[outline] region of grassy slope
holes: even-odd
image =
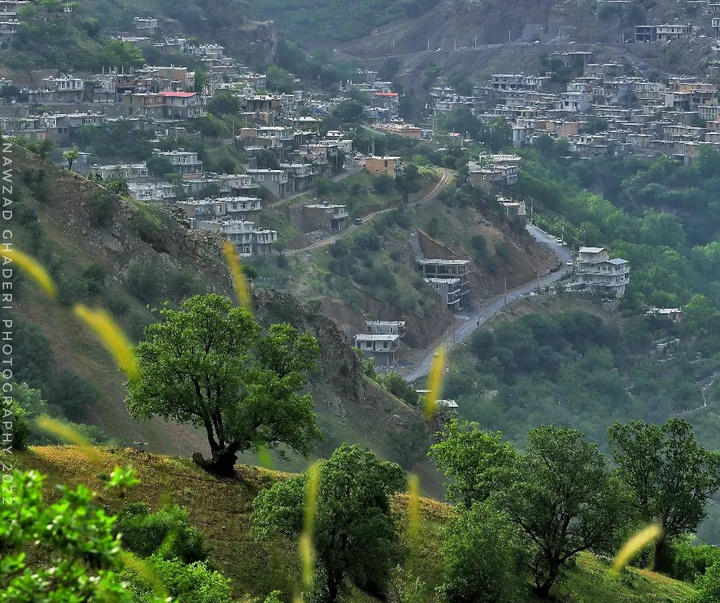
[[[236,479],[217,479],[206,474],[187,460],[128,450],[99,450],[98,460],[92,462],[76,447],[39,447],[15,456],[23,469],[35,469],[48,476],[46,483],[47,497],[53,497],[55,484],[76,485],[83,482],[98,492],[98,502],[115,511],[127,502],[144,501],[155,510],[164,503],[177,503],[188,511],[191,522],[204,533],[212,550],[211,559],[226,576],[232,579],[235,595],[265,596],[273,589],[280,589],[289,597],[299,587],[299,566],[294,547],[281,543],[256,542],[249,533],[252,500],[259,490],[285,475],[255,467],[240,466]],[[557,600],[569,603],[644,602],[684,603],[692,592],[690,586],[644,570],[633,570],[620,582],[607,577],[607,563],[588,554],[581,554],[575,568],[568,572],[556,590]],[[424,498],[421,505],[422,524],[420,544],[414,555],[405,565],[398,586],[405,589],[419,579],[425,594],[417,600],[421,603],[431,600],[433,590],[441,581],[442,569],[438,555],[441,526],[451,511],[446,505]],[[115,465],[133,465],[142,484],[132,489],[124,498],[102,492],[99,474],[110,472]],[[404,511],[408,499],[401,495],[396,502],[397,510]],[[355,592],[353,601],[373,601],[368,597]],[[528,595],[527,603],[535,600]]]

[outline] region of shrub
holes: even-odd
[[[144,263],[135,261],[129,265],[126,281],[127,288],[130,292],[141,301],[148,303],[156,301],[161,294],[164,288],[162,272],[155,262],[150,262]]]
[[[107,274],[107,270],[104,264],[100,262],[94,262],[84,270],[82,275],[83,279],[83,285],[89,294],[94,295],[103,291],[105,287],[105,281]]]
[[[136,231],[142,240],[150,245],[159,252],[167,251],[163,243],[164,226],[161,218],[150,206],[140,206],[133,212],[132,221]]]
[[[123,546],[128,549],[144,557],[155,555],[163,559],[178,559],[186,563],[207,560],[207,551],[204,546],[204,536],[189,523],[187,513],[176,505],[151,513],[148,506],[142,503],[132,503],[124,506],[118,517],[117,530],[121,535]]]
[[[180,301],[190,295],[195,290],[196,286],[194,274],[191,268],[187,267],[183,267],[178,271],[171,274],[168,279],[168,294],[175,300]],[[244,267],[245,271],[248,267]]]
[[[0,438],[2,438],[3,446],[7,446],[9,443],[13,450],[20,451],[26,450],[28,445],[31,431],[29,418],[27,411],[19,406],[17,402],[13,400],[10,405],[4,408],[5,413],[1,422],[0,420]]]
[[[154,556],[146,560],[153,573],[167,589],[169,595],[179,603],[227,603],[233,600],[229,581],[219,573],[210,569],[203,562],[196,562],[188,565],[176,559],[167,560]],[[126,570],[121,573],[121,578],[128,581],[131,589],[133,590],[135,603],[150,603],[156,600],[153,596],[153,586],[132,570]]]
[[[394,180],[390,175],[386,174],[381,174],[373,179],[373,188],[375,192],[379,194],[384,195],[388,193],[392,190],[394,184]]]
[[[107,301],[107,306],[111,313],[116,317],[120,317],[124,316],[127,312],[129,308],[128,300],[122,297],[113,295]]]
[[[108,191],[99,188],[93,192],[87,203],[87,208],[90,224],[95,227],[108,227],[111,223],[119,205],[117,197]]]
[[[98,400],[98,395],[94,386],[90,381],[68,369],[62,369],[54,373],[48,388],[48,401],[59,407],[69,419],[78,419],[85,408],[96,404]]]
[[[24,226],[34,222],[38,222],[38,217],[37,213],[34,208],[22,205],[15,213],[14,216],[17,221],[18,225]]]

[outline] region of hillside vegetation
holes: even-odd
[[[14,311],[34,336],[18,353],[23,353],[23,366],[45,368],[18,376],[40,390],[46,400],[60,404],[74,394],[80,376],[86,392],[70,418],[100,427],[106,435],[125,443],[141,439],[148,442],[151,450],[187,455],[208,445],[203,435],[190,428],[156,420],[138,424],[130,418],[125,407],[123,377],[89,333],[79,328],[69,306],[76,302],[106,307],[135,342],[142,337],[143,327],[157,318],[150,310],[166,299],[172,308],[193,294],[208,292],[230,293],[231,287],[225,266],[219,255],[220,239],[207,233],[188,231],[162,208],[117,198],[100,186],[15,146],[13,153],[13,173],[15,185],[15,243],[17,248],[31,253],[48,268],[60,287],[60,304],[48,304],[29,286],[19,285]],[[290,295],[272,290],[256,292],[256,314],[262,325],[285,320],[319,338],[321,355],[318,367],[310,381],[323,440],[315,454],[327,455],[344,441],[361,443],[408,469],[424,459],[430,437],[420,414],[363,377],[358,358],[334,323]],[[441,495],[437,473],[425,461],[418,470],[427,474],[426,486],[434,495]],[[64,381],[74,386],[61,396],[55,392]],[[298,458],[287,465],[300,470],[306,462]],[[72,371],[63,381],[56,377]]]
[[[233,595],[265,598],[273,589],[288,594],[296,591],[300,584],[299,561],[294,548],[253,538],[249,531],[252,500],[262,489],[289,475],[254,467],[237,466],[237,477],[233,479],[216,479],[186,460],[124,449],[98,450],[99,460],[90,463],[84,453],[72,446],[35,448],[15,456],[21,466],[34,469],[48,476],[45,486],[46,496],[51,500],[58,495],[53,485],[62,484],[73,486],[83,483],[99,493],[97,502],[114,512],[133,502],[145,502],[155,511],[165,504],[178,504],[186,510],[191,524],[205,535],[205,543],[210,549],[210,560],[232,583]],[[685,603],[694,590],[688,585],[645,570],[630,569],[622,580],[609,578],[608,563],[589,554],[581,554],[576,565],[557,586],[556,600],[572,603],[597,603],[611,601],[626,603],[660,601],[667,603]],[[413,601],[434,601],[433,589],[441,584],[442,568],[438,553],[442,526],[453,513],[451,508],[428,499],[421,499],[421,545],[415,556],[396,572],[391,595],[392,601],[402,601],[414,592]],[[132,465],[141,483],[123,495],[102,493],[103,475],[108,475],[115,465]],[[407,495],[400,495],[394,502],[395,509],[403,514],[407,508]],[[375,601],[370,597],[355,590],[350,597],[351,601]],[[532,603],[535,598],[523,598],[521,603]]]

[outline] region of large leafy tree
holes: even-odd
[[[449,603],[510,603],[516,601],[524,586],[527,570],[524,564],[524,549],[519,531],[507,515],[488,502],[474,503],[471,509],[463,511],[449,522],[445,530],[442,546],[443,572],[442,598]]]
[[[404,471],[396,464],[378,460],[373,453],[344,443],[328,460],[321,461],[313,539],[316,552],[316,594],[320,600],[336,602],[347,584],[351,583],[373,595],[383,595],[393,566],[399,561],[401,550],[399,543],[397,521],[391,509],[391,496],[403,488],[405,481]],[[298,537],[303,528],[303,512],[308,480],[306,473],[279,483],[259,494],[253,502],[253,521],[258,534],[265,536],[280,535],[290,538]]]
[[[604,458],[595,445],[587,442],[579,431],[557,426],[545,426],[531,430],[527,435],[528,443],[526,452],[518,456],[514,471],[514,483],[502,496],[505,509],[531,542],[531,567],[535,580],[535,592],[545,599],[564,565],[579,552],[590,549],[600,551],[611,547],[615,529],[622,519],[625,498],[622,484],[612,476]]]
[[[439,468],[454,480],[448,488],[448,497],[461,503],[468,509],[476,502],[488,501],[506,513],[518,527],[529,550],[528,565],[534,576],[536,595],[546,598],[564,566],[579,552],[590,549],[601,550],[611,545],[615,526],[621,517],[624,502],[622,483],[613,477],[603,457],[595,445],[585,442],[581,433],[567,428],[552,426],[533,429],[528,434],[528,445],[525,453],[517,453],[510,444],[502,443],[500,434],[482,433],[474,423],[469,425],[453,422],[445,431],[444,440],[431,448],[431,454]]]
[[[320,436],[314,417],[310,395],[300,393],[305,386],[307,372],[313,369],[319,348],[315,339],[307,333],[300,334],[288,324],[273,324],[264,335],[248,310],[233,307],[229,299],[216,293],[189,298],[178,311],[166,307],[160,311],[163,321],[146,327],[144,340],[136,348],[142,378],[128,383],[127,405],[133,417],[141,419],[157,416],[190,424],[205,429],[212,454],[208,467],[222,474],[232,474],[237,452],[264,447],[273,448],[282,443],[306,455]],[[205,462],[199,454],[196,459]]]
[[[691,425],[680,419],[671,419],[660,426],[634,421],[624,424],[616,423],[608,429],[610,448],[620,476],[631,488],[636,509],[640,517],[647,522],[656,522],[662,527],[663,535],[655,542],[654,569],[661,570],[666,566],[666,541],[680,534],[694,531],[705,516],[707,500],[720,488],[720,453],[706,450],[696,441]]]
[[[469,509],[474,502],[484,501],[507,484],[508,470],[515,458],[515,450],[511,443],[503,442],[501,433],[491,433],[482,431],[477,423],[465,423],[453,419],[440,434],[440,441],[432,446],[429,453],[437,466],[450,480],[446,487],[448,499],[461,504]]]

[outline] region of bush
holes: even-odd
[[[418,402],[419,398],[418,394],[412,386],[398,373],[392,372],[381,378],[377,378],[379,382],[385,390],[404,401],[411,406],[418,406]]]
[[[163,292],[163,273],[155,262],[150,262],[144,263],[138,262],[134,262],[129,265],[126,281],[127,288],[131,293],[140,300],[147,303],[155,302]]]
[[[116,317],[121,317],[125,315],[129,309],[129,302],[123,297],[114,295],[107,300],[107,306],[111,313]]]
[[[444,582],[441,588],[443,599],[449,603],[510,603],[516,600],[522,591],[526,571],[522,562],[520,539],[508,516],[494,508],[488,503],[475,503],[472,508],[449,522],[442,545],[442,555],[444,562]]]
[[[187,513],[176,505],[162,509],[155,513],[150,513],[149,507],[143,503],[132,503],[124,506],[118,516],[117,530],[121,535],[123,546],[143,557],[154,555],[162,559],[177,559],[185,563],[205,561],[208,553],[204,546],[204,536],[189,523]]]
[[[83,281],[83,286],[91,296],[103,291],[105,287],[105,281],[107,274],[107,270],[104,264],[100,262],[94,262],[82,273]]]
[[[95,227],[106,227],[110,226],[117,210],[119,205],[117,197],[113,194],[106,190],[100,189],[96,189],[93,193],[90,199],[87,203],[87,208],[90,224]]]
[[[191,295],[196,288],[194,274],[191,268],[187,267],[183,267],[178,271],[171,274],[168,279],[168,294],[177,301],[181,301],[185,298]]]
[[[164,244],[164,236],[165,228],[162,219],[154,209],[144,205],[136,208],[132,216],[132,223],[141,240],[149,244],[157,251],[166,252],[167,250]]]
[[[375,192],[379,194],[384,195],[390,192],[394,185],[394,180],[390,175],[386,174],[381,174],[373,179],[373,188]]]
[[[228,603],[233,600],[229,581],[218,572],[209,569],[207,565],[201,562],[186,564],[176,559],[167,560],[154,556],[145,560],[152,573],[164,585],[172,599],[180,603]],[[151,603],[157,600],[153,594],[153,585],[134,571],[126,570],[121,573],[121,578],[127,581],[134,594],[133,601],[137,603]]]
[[[28,445],[31,432],[30,423],[27,411],[19,406],[17,402],[13,400],[9,406],[4,407],[4,414],[3,419],[0,423],[0,435],[4,448],[9,443],[12,449],[18,451],[26,450]]]
[[[511,251],[509,245],[505,242],[500,242],[495,245],[495,252],[497,256],[504,262],[506,262],[510,259],[511,255]]]
[[[68,369],[62,369],[53,374],[49,389],[48,401],[59,407],[68,418],[75,420],[81,418],[84,408],[98,404],[98,395],[94,386],[90,381]]]

